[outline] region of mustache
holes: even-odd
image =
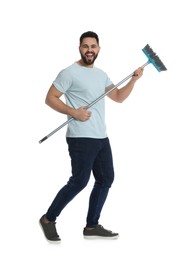
[[[89,51],[85,53],[85,55],[90,54],[96,55],[95,54],[94,52],[89,52]]]

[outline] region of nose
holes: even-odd
[[[88,46],[88,52],[92,52],[92,47],[90,46]]]

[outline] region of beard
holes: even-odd
[[[90,52],[90,53],[94,55],[92,57],[88,57],[87,55],[89,52],[85,53],[84,55],[81,53],[80,52],[81,56],[82,60],[83,60],[84,64],[88,65],[92,65],[95,61],[98,56],[98,52],[96,55],[94,53]]]

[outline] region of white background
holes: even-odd
[[[185,212],[184,208],[185,188],[185,178],[184,153],[185,141],[184,110],[184,58],[184,9],[182,0],[171,1],[121,0],[107,1],[63,0],[16,0],[6,0],[0,2],[0,16],[1,38],[0,42],[1,112],[1,171],[0,194],[0,221],[1,259],[82,259],[105,259],[146,260],[185,259],[184,245],[185,241]],[[148,43],[159,56],[169,70],[160,73],[150,64],[145,69],[144,76],[137,84],[129,98],[122,104],[116,104],[106,98],[106,115],[108,133],[112,146],[116,176],[115,180],[101,216],[101,225],[120,233],[120,238],[115,241],[87,241],[83,239],[82,232],[85,222],[89,194],[93,184],[93,178],[89,184],[66,208],[57,220],[57,228],[62,240],[61,245],[50,245],[45,239],[38,223],[39,218],[44,214],[57,192],[66,182],[70,174],[70,164],[65,137],[65,127],[40,145],[38,141],[65,121],[66,117],[50,109],[44,102],[48,89],[60,70],[79,59],[78,45],[80,35],[87,30],[92,30],[98,33],[100,39],[101,51],[95,65],[106,71],[115,84],[124,78],[148,60],[141,50]]]

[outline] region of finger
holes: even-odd
[[[86,113],[87,116],[89,116],[93,113],[92,112],[87,110]]]

